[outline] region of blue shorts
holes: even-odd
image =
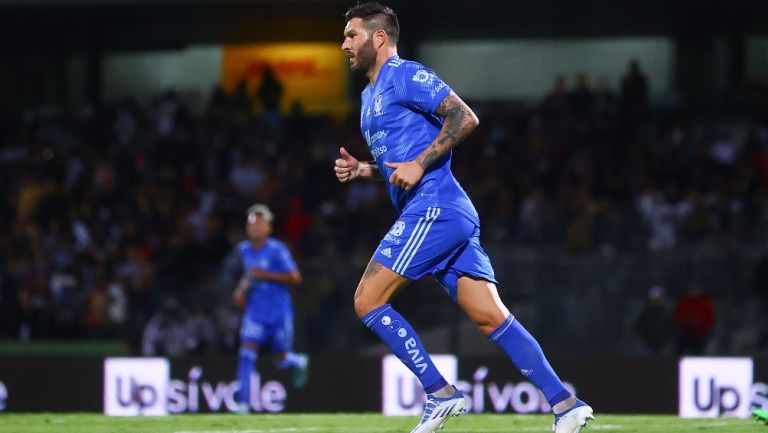
[[[275,321],[265,321],[251,315],[246,311],[243,318],[240,330],[240,337],[241,343],[246,342],[257,344],[260,348],[264,348],[274,353],[290,352],[292,348],[293,338],[293,317],[291,313],[283,315],[281,320]]]
[[[433,276],[444,288],[453,299],[457,300],[457,283],[459,278],[464,275],[497,283],[489,258],[482,248],[479,241],[480,228],[462,213],[454,209],[430,207],[407,211],[402,214],[382,240],[372,257],[386,267],[403,276],[412,280],[417,280],[428,274]]]

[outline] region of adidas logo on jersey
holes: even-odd
[[[388,258],[391,258],[392,253],[390,247],[388,247],[382,250],[381,249],[381,254]]]

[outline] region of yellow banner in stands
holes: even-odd
[[[245,82],[251,96],[256,97],[267,68],[271,69],[282,87],[280,106],[282,113],[288,113],[294,102],[299,102],[307,114],[331,114],[342,118],[348,113],[350,106],[347,96],[347,85],[349,77],[344,56],[338,43],[270,43],[268,44],[236,45],[223,45],[222,62],[222,88],[231,93],[241,82]],[[255,106],[258,110],[260,106],[257,98]]]

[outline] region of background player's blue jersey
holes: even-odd
[[[443,120],[434,112],[442,101],[452,90],[429,69],[418,63],[393,56],[383,65],[373,86],[369,84],[362,93],[361,118],[361,129],[370,150],[385,180],[389,179],[394,169],[385,166],[384,162],[405,162],[413,160],[432,143],[439,133]],[[399,214],[411,206],[453,208],[463,213],[473,221],[479,224],[477,213],[467,195],[455,179],[450,169],[452,151],[429,166],[416,188],[406,191],[385,181],[392,202]]]
[[[290,289],[288,285],[272,281],[260,280],[254,280],[247,295],[247,301],[246,314],[254,320],[266,323],[272,323],[282,320],[286,314],[292,314],[292,307]],[[268,238],[260,248],[255,249],[250,241],[241,241],[238,246],[244,272],[254,268],[269,272],[288,273],[298,268],[285,244],[275,238]]]

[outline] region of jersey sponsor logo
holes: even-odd
[[[391,248],[390,247],[384,248],[386,249],[381,250],[381,254],[388,258],[391,258],[392,256]]]
[[[434,89],[430,91],[430,95],[433,99],[436,96],[439,91],[443,89],[446,85],[444,82],[440,82]]]
[[[371,151],[373,157],[377,158],[388,151],[388,148],[384,145],[373,148],[372,147],[375,142],[381,139],[387,135],[384,131],[380,131],[376,132],[373,136],[371,136],[369,130],[365,130],[363,134],[368,146]]]
[[[406,225],[405,224],[402,220],[398,220],[393,226],[390,231],[389,233],[393,236],[401,236],[404,230]]]
[[[398,237],[392,236],[392,235],[388,233],[384,236],[384,240],[388,242],[393,243],[397,245],[401,244],[402,240]]]
[[[380,140],[386,136],[386,132],[382,131],[377,131],[374,135],[370,135],[370,130],[366,129],[363,134],[365,140],[369,148],[372,147],[375,142]]]
[[[370,140],[369,145],[372,145],[377,141],[383,138],[387,135],[385,131],[382,130],[375,133],[375,134],[370,137]]]
[[[412,361],[415,366],[419,371],[419,374],[424,374],[428,367],[428,364],[426,363],[423,355],[421,355],[420,351],[417,347],[416,340],[412,337],[405,341],[404,345],[407,352],[410,356]]]
[[[424,83],[430,80],[431,74],[425,70],[424,71],[423,69],[418,71],[413,75],[412,80],[415,82]]]
[[[386,146],[378,146],[380,147],[373,148],[371,151],[373,158],[377,158],[383,154],[388,150]]]
[[[380,116],[384,114],[383,111],[383,99],[381,94],[378,94],[374,99],[374,116]]]

